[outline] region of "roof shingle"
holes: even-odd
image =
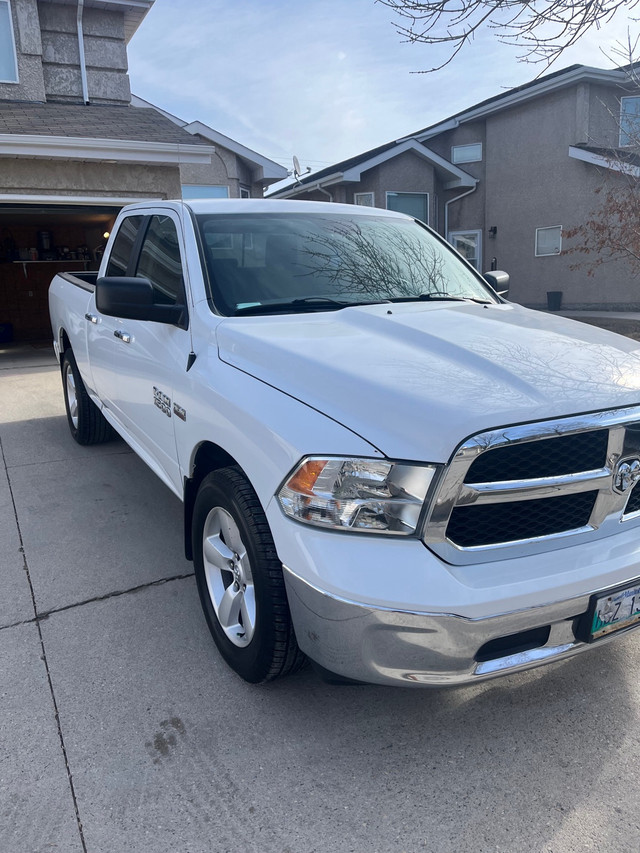
[[[68,137],[127,140],[195,145],[205,145],[210,144],[185,131],[153,108],[142,108],[130,106],[108,105],[0,101],[0,133],[16,135],[45,135],[59,137]]]

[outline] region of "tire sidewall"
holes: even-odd
[[[232,483],[222,470],[206,477],[198,492],[194,509],[192,529],[195,576],[203,610],[215,643],[228,665],[247,681],[257,683],[266,679],[270,670],[273,648],[276,641],[275,622],[277,615],[268,582],[269,572],[274,570],[275,549],[272,542],[257,534],[250,520],[246,518],[244,509],[235,495]],[[209,592],[204,568],[203,541],[204,526],[209,513],[218,506],[231,515],[237,526],[246,551],[253,578],[256,612],[254,631],[251,641],[244,647],[235,646],[227,637],[218,620]],[[270,545],[273,551],[272,555],[264,552]],[[229,483],[226,489],[225,479]]]
[[[81,382],[75,360],[71,352],[67,351],[63,355],[62,372],[63,393],[68,423],[69,428],[73,438],[78,442],[82,425],[81,414],[81,401],[79,396],[80,390],[79,382]],[[76,394],[76,400],[78,423],[78,428],[75,427],[72,420],[68,396],[67,379],[69,371],[73,376]]]

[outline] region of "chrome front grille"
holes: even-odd
[[[486,432],[470,438],[459,447],[441,481],[425,526],[424,542],[449,563],[462,564],[500,559],[548,550],[583,539],[614,534],[622,523],[640,522],[640,483],[635,487],[640,460],[640,406]]]

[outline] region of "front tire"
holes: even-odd
[[[304,664],[305,658],[298,648],[287,602],[282,569],[265,515],[255,492],[239,468],[234,466],[213,472],[205,477],[197,493],[194,509],[192,531],[195,574],[202,607],[213,638],[222,656],[233,670],[250,683],[266,682],[292,673]]]
[[[104,442],[113,438],[115,433],[98,408],[89,397],[81,377],[72,351],[68,349],[64,353],[61,367],[64,399],[68,423],[71,434],[75,441],[81,445],[90,445]]]

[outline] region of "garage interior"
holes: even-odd
[[[98,269],[106,241],[120,208],[112,206],[0,204],[0,343],[23,342],[51,342],[51,332],[48,308],[48,286],[57,272]]]

